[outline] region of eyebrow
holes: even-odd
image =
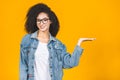
[[[41,19],[37,18],[38,19],[40,20],[44,19],[48,19],[50,18],[46,17]]]

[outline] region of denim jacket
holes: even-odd
[[[62,80],[63,73],[63,69],[66,68],[71,68],[78,65],[79,61],[79,59],[83,51],[83,49],[77,45],[76,46],[73,53],[71,54],[66,51],[66,48],[64,44],[60,41],[51,35],[50,34],[50,39],[47,45],[49,53],[49,65],[50,69],[49,73],[50,71],[51,80]],[[39,31],[33,32],[35,33],[25,35],[22,40],[20,46],[20,80],[34,80],[34,54],[37,48],[38,44],[37,33]]]

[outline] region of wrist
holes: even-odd
[[[82,41],[80,39],[77,44],[79,46],[81,46]]]

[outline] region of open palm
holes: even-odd
[[[81,45],[82,42],[91,41],[95,40],[97,38],[80,38],[78,41],[78,45]]]

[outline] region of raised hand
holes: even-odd
[[[95,40],[97,38],[81,38],[78,40],[78,44],[76,44],[80,46],[82,42],[91,41]]]

